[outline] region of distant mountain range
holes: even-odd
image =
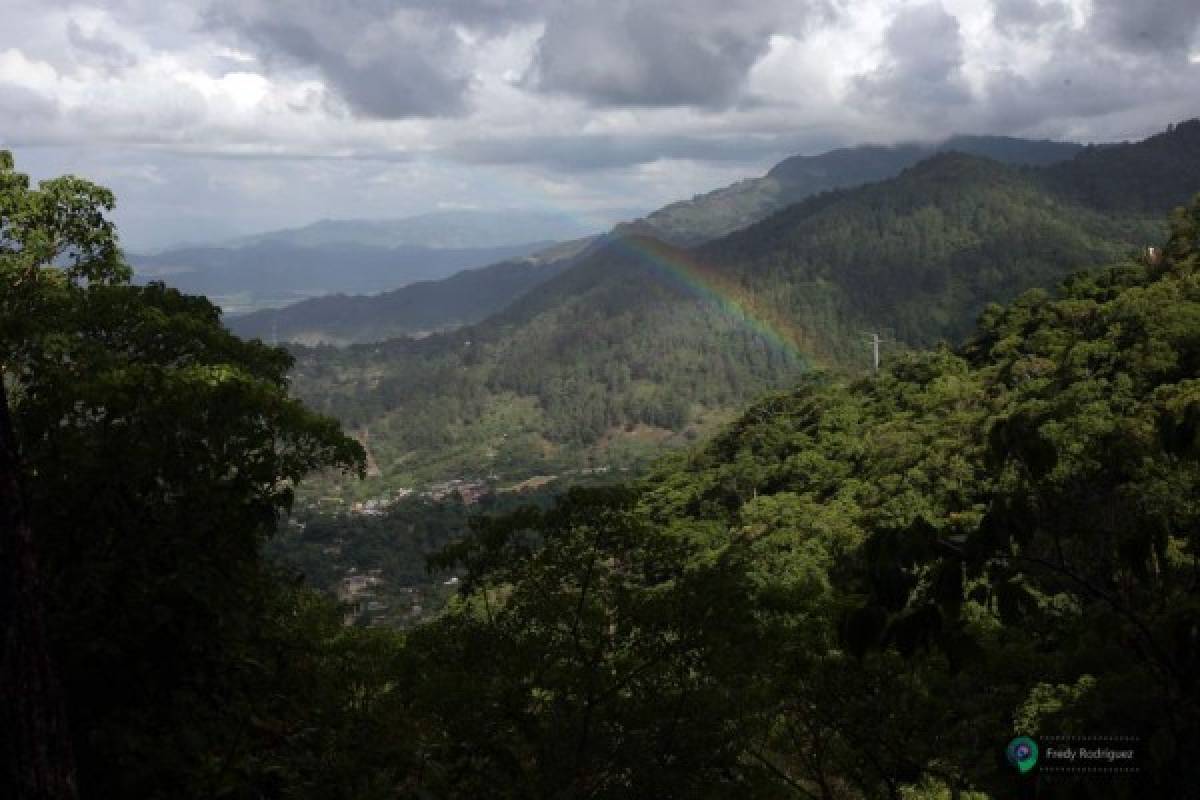
[[[648,236],[670,244],[688,246],[708,241],[753,223],[793,203],[821,192],[887,179],[932,154],[950,151],[974,154],[1017,165],[1044,165],[1070,158],[1085,149],[1079,144],[982,136],[956,136],[939,143],[844,148],[815,156],[796,156],[779,163],[765,175],[664,207],[648,216],[616,227],[616,233],[623,236]],[[327,297],[310,300],[284,310],[263,312],[231,321],[231,328],[242,335],[311,343],[365,342],[475,323],[504,308],[521,294],[569,267],[561,250],[547,261],[554,267],[509,261],[453,277],[441,285],[423,283],[373,297]],[[296,243],[328,242],[343,232],[369,238],[377,225],[381,230],[420,229],[445,221],[451,234],[460,218],[483,225],[488,216],[473,217],[466,212],[450,212],[388,223],[321,223],[303,228],[263,235]],[[519,216],[513,221],[518,230],[530,221]],[[437,241],[432,234],[423,241]]]
[[[279,230],[241,237],[220,244],[224,247],[242,247],[260,245],[266,243],[299,247],[318,247],[332,245],[354,245],[387,248],[410,247],[459,250],[519,246],[530,242],[572,240],[598,233],[604,226],[572,216],[548,212],[515,209],[498,211],[464,209],[439,211],[397,219],[368,219],[322,220],[302,227]]]
[[[303,245],[266,240],[235,247],[194,247],[171,250],[149,256],[133,254],[128,257],[139,281],[160,280],[184,291],[208,295],[227,312],[235,313],[285,305],[316,296],[340,293],[377,293],[417,282],[440,279],[460,271],[531,254],[549,246],[552,242],[538,241],[521,244],[469,248],[441,249],[410,245],[390,247],[352,243]]]
[[[463,270],[524,258],[562,241],[572,241],[598,233],[605,227],[594,220],[549,212],[518,210],[448,210],[395,219],[322,220],[302,227],[270,231],[214,244],[182,245],[154,253],[129,255],[139,280],[161,280],[185,291],[206,294],[231,315],[278,307],[325,295],[372,294],[447,277]],[[511,299],[510,280],[487,277],[483,281],[495,290],[495,300],[472,311],[472,303],[444,306],[444,317],[428,314],[397,326],[367,326],[361,335],[396,335],[476,321]],[[482,286],[464,291],[479,298],[491,291]],[[508,271],[519,287],[525,280]],[[598,214],[599,219],[612,218],[612,211]],[[344,306],[344,297],[334,304]]]
[[[1137,144],[1079,149],[1072,160],[1044,165],[1012,165],[959,151],[934,154],[886,180],[810,196],[751,225],[698,247],[683,248],[624,227],[575,256],[568,268],[526,292],[506,309],[477,324],[419,340],[398,339],[347,348],[298,349],[293,388],[312,406],[333,413],[353,428],[370,428],[372,451],[382,473],[361,492],[438,477],[492,474],[515,477],[598,464],[620,464],[709,430],[714,420],[765,391],[790,385],[815,366],[860,372],[867,363],[862,331],[891,331],[889,349],[958,339],[989,303],[1009,300],[1028,287],[1054,285],[1070,273],[1099,266],[1162,240],[1164,212],[1200,191],[1200,121],[1190,121]]]
[[[376,295],[354,295],[338,294],[307,300],[282,308],[266,309],[228,319],[227,324],[232,331],[243,337],[297,342],[312,345],[378,341],[401,336],[426,334],[477,322],[503,309],[529,290],[570,267],[574,258],[595,240],[590,237],[553,246],[530,255],[462,272],[440,280],[420,281],[396,290]]]

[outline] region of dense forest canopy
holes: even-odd
[[[340,609],[265,565],[261,549],[302,475],[316,468],[362,469],[362,448],[288,395],[286,353],[229,336],[212,304],[158,285],[131,287],[107,214],[112,195],[73,177],[31,186],[0,153],[0,308],[5,400],[17,446],[3,449],[4,486],[18,486],[22,509],[6,504],[0,538],[9,579],[33,563],[10,555],[32,540],[39,581],[5,582],[3,676],[18,673],[30,646],[27,597],[12,589],[39,583],[47,650],[39,656],[58,673],[60,716],[33,702],[21,706],[66,737],[79,770],[56,748],[38,752],[66,770],[58,792],[41,792],[26,780],[28,716],[3,727],[7,789],[14,797],[563,798],[723,797],[840,798],[1189,797],[1200,783],[1200,632],[1200,198],[1174,212],[1161,249],[986,308],[963,344],[900,353],[871,379],[809,369],[791,388],[756,401],[711,441],[662,460],[649,476],[624,486],[572,490],[554,504],[476,520],[470,535],[447,546],[431,565],[462,577],[446,613],[406,633],[342,626]],[[1127,735],[1138,740],[1140,772],[1127,776],[1019,775],[1004,762],[1004,744],[1014,735]],[[5,714],[18,706],[5,682]]]

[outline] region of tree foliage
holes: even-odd
[[[287,395],[287,354],[229,336],[210,303],[157,286],[129,287],[107,235],[91,238],[107,196],[80,182],[82,229],[61,202],[48,217],[6,207],[6,219],[37,219],[32,248],[57,226],[113,269],[56,261],[55,251],[11,246],[2,263],[6,385],[21,446],[22,478],[46,578],[48,617],[86,797],[494,797],[1003,798],[1036,789],[1044,797],[1187,797],[1200,781],[1194,754],[1200,750],[1200,582],[1200,234],[1200,199],[1173,214],[1162,258],[1128,261],[986,309],[965,345],[902,353],[872,380],[811,372],[789,390],[760,399],[710,443],[669,457],[632,486],[572,490],[551,505],[480,519],[431,564],[461,574],[461,592],[441,616],[404,634],[341,626],[340,610],[266,569],[260,552],[297,479],[314,467],[360,468],[362,449]],[[1003,763],[1003,745],[1015,734],[1136,735],[1144,751],[1141,773],[1125,782],[1046,774],[1022,778]],[[430,361],[448,382],[471,379]]]
[[[157,284],[132,286],[107,214],[112,194],[79,178],[58,178],[33,187],[0,152],[0,339],[5,393],[19,447],[19,479],[37,554],[49,642],[59,673],[83,797],[372,796],[351,762],[376,757],[392,736],[373,746],[355,720],[388,688],[380,676],[396,642],[340,628],[340,613],[277,580],[259,554],[301,477],[317,467],[362,470],[362,449],[331,420],[311,413],[288,395],[288,354],[234,337],[222,327],[214,305]]]
[[[1200,397],[1195,386],[1200,364],[1199,200],[1174,214],[1163,262],[1131,262],[1069,279],[1057,294],[1033,290],[1006,307],[992,306],[965,347],[907,354],[874,380],[851,382],[813,376],[793,391],[761,400],[708,446],[664,461],[653,476],[632,489],[569,493],[555,509],[489,522],[444,555],[468,574],[462,600],[408,643],[442,665],[489,665],[438,670],[435,692],[436,737],[421,744],[454,769],[435,784],[456,797],[490,781],[523,796],[912,797],[938,791],[1006,797],[1025,790],[1001,757],[1005,741],[1017,734],[1137,735],[1146,754],[1140,775],[1124,782],[1042,774],[1039,789],[1047,797],[1185,796],[1196,784],[1200,599],[1197,581]]]

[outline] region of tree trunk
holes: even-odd
[[[0,776],[0,795],[18,800],[73,800],[77,797],[75,766],[61,689],[54,672],[46,630],[42,590],[36,563],[33,535],[21,492],[18,450],[5,391],[0,374],[0,636],[0,744],[3,748],[3,772]]]

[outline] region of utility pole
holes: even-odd
[[[875,332],[865,334],[870,338],[868,340],[872,348],[872,358],[873,374],[878,374],[880,363],[880,344],[886,340],[881,339],[880,335]]]
[[[272,315],[272,339],[271,343],[273,347],[278,347],[277,322],[278,312]]]

